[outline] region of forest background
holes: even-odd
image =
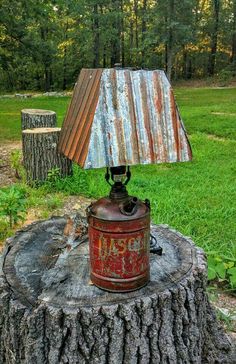
[[[113,67],[115,63],[121,62],[123,67],[136,67],[160,69],[164,69],[171,80],[213,77],[219,77],[226,79],[236,75],[236,0],[102,0],[0,0],[0,91],[31,90],[39,90],[50,91],[61,89],[67,89],[72,87],[82,67]]]

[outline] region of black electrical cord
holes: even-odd
[[[150,252],[154,254],[160,255],[161,256],[163,251],[162,247],[159,246],[156,238],[151,232],[150,234]]]

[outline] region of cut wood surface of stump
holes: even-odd
[[[60,134],[61,128],[36,128],[34,129],[27,129],[22,132],[23,161],[27,176],[27,180],[29,183],[35,181],[45,181],[48,177],[48,173],[53,170],[58,169],[58,175],[62,177],[66,177],[72,173],[72,162],[62,154],[58,152],[57,148]]]
[[[195,247],[191,240],[166,226],[152,226],[152,232],[163,249],[163,256],[151,254],[151,281],[145,288],[129,293],[109,293],[92,285],[89,276],[88,240],[86,222],[77,215],[72,223],[65,217],[56,217],[30,225],[8,240],[1,261],[0,287],[1,291],[0,300],[1,315],[0,320],[0,364],[141,364],[176,364],[180,363],[191,364],[235,363],[231,344],[227,336],[217,322],[215,314],[209,303],[206,292],[207,276],[206,258],[203,251]]]
[[[29,129],[37,128],[52,127],[56,127],[57,123],[57,117],[55,112],[50,110],[34,109],[23,109],[21,112],[21,124],[22,130]]]

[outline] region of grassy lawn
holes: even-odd
[[[175,90],[175,92],[177,101],[188,132],[191,134],[199,132],[210,134],[220,137],[236,140],[236,89],[197,89],[182,88]]]
[[[43,109],[55,111],[57,113],[58,123],[60,126],[61,124],[70,99],[69,97],[36,97],[38,98],[22,99],[12,99],[8,98],[0,99],[0,142],[7,140],[19,140],[21,137],[21,131],[20,114],[22,109],[30,108],[31,109]]]
[[[185,234],[192,237],[194,241],[208,252],[214,251],[218,254],[236,260],[236,246],[235,242],[236,230],[236,112],[236,89],[202,89],[180,88],[175,90],[176,98],[193,148],[194,160],[190,163],[170,165],[137,166],[132,168],[133,176],[129,185],[129,192],[143,198],[150,198],[152,207],[152,218],[155,223],[165,223]],[[50,109],[57,112],[60,125],[69,102],[69,97],[43,97],[32,99],[21,100],[13,99],[0,99],[0,142],[8,139],[15,140],[20,138],[20,110],[24,108],[37,108]],[[104,170],[80,171],[75,165],[75,175],[65,181],[58,181],[52,190],[70,194],[82,194],[92,197],[98,197],[107,193],[109,189],[103,178]],[[38,201],[34,196],[30,201]],[[32,192],[35,197],[36,192]]]

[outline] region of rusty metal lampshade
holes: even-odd
[[[107,69],[82,69],[74,89],[74,93],[63,124],[59,145],[59,149],[62,153],[85,169],[92,168],[111,167],[123,165],[148,164],[171,162],[182,162],[191,160],[192,156],[190,145],[175,102],[172,89],[164,71],[154,70]]]
[[[162,247],[157,246],[157,240],[150,234],[150,203],[147,199],[143,201],[134,196],[129,196],[126,187],[131,177],[129,166],[137,164],[149,164],[169,162],[181,162],[188,161],[192,158],[191,150],[182,121],[175,103],[172,89],[163,71],[157,71],[121,69],[82,69],[62,128],[59,144],[59,151],[85,169],[107,167],[105,179],[111,186],[110,194],[91,204],[87,209],[89,240],[91,280],[95,285],[103,289],[114,292],[124,292],[136,290],[144,286],[149,282],[150,274],[149,253],[162,254]]]

